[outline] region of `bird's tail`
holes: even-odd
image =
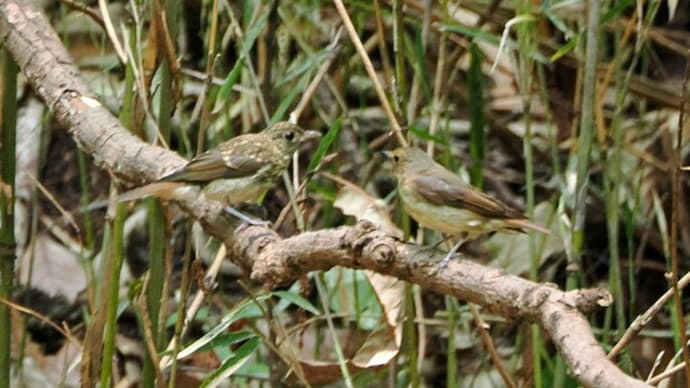
[[[517,229],[523,231],[527,229],[542,233],[550,236],[550,231],[525,219],[510,219],[504,221],[509,225],[511,229]]]
[[[117,202],[122,202],[135,200],[150,196],[155,196],[161,199],[166,200],[175,199],[175,192],[177,188],[184,186],[184,183],[178,182],[155,182],[126,192],[117,197]]]

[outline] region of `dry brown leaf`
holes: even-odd
[[[351,331],[346,335],[341,331],[337,339],[342,345],[346,357],[356,349],[351,359],[346,360],[348,370],[352,372],[367,369],[383,367],[399,354],[402,340],[402,327],[398,324],[402,308],[404,292],[404,283],[395,278],[369,271],[365,272],[382,308],[385,325],[367,334],[360,346],[360,331]],[[311,343],[307,340],[317,338],[319,334],[304,335],[314,327],[301,332],[300,347],[295,346],[292,338],[282,342],[281,348],[290,353],[289,346],[311,356],[296,356],[309,383],[317,385],[330,383],[341,379],[342,375],[340,364],[335,360],[335,351],[323,348],[328,342]],[[345,214],[354,216],[359,220],[367,220],[386,232],[397,237],[402,237],[402,231],[389,219],[386,204],[381,200],[370,195],[354,184],[345,183],[339,192],[334,204]],[[309,350],[319,345],[320,360],[313,359]],[[324,361],[329,358],[334,361]]]
[[[373,288],[382,307],[387,327],[372,332],[353,358],[353,363],[362,367],[369,367],[382,366],[386,364],[399,353],[402,339],[402,330],[399,324],[402,302],[404,298],[404,283],[396,278],[379,274],[372,271],[365,271],[370,283]],[[339,192],[334,205],[339,208],[346,214],[355,216],[359,220],[366,220],[373,223],[382,230],[399,238],[402,237],[402,232],[390,219],[383,201],[368,194],[363,190],[354,186],[344,186]]]
[[[381,367],[387,364],[399,354],[402,336],[402,326],[398,325],[396,326],[386,326],[378,329],[371,333],[352,359],[352,365],[365,369],[370,368]]]
[[[38,235],[35,241],[33,272],[29,274],[31,250],[27,250],[25,255],[21,258],[20,271],[21,284],[28,284],[31,275],[30,282],[32,286],[41,290],[52,296],[60,294],[66,297],[69,302],[74,302],[80,292],[86,288],[87,282],[86,274],[76,255],[44,233]]]
[[[353,216],[360,220],[366,220],[374,224],[381,230],[393,236],[400,238],[402,237],[402,231],[392,222],[388,216],[386,205],[381,199],[373,197],[360,188],[353,184],[349,184],[342,187],[338,193],[335,201],[334,206],[338,207],[344,214]]]

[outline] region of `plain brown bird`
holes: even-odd
[[[441,262],[441,268],[445,267],[450,259],[457,251],[463,242],[491,232],[524,232],[529,229],[549,235],[549,231],[529,221],[523,214],[465,182],[457,175],[436,162],[424,152],[415,148],[400,148],[384,152],[394,163],[393,171],[398,181],[398,192],[407,213],[423,226],[436,230],[446,235],[461,238]]]
[[[155,196],[165,199],[175,199],[181,189],[192,185],[203,186],[201,192],[207,199],[219,201],[228,206],[225,210],[244,221],[253,223],[254,221],[231,207],[244,202],[258,202],[273,184],[276,178],[280,177],[289,165],[293,154],[303,141],[319,137],[320,133],[316,131],[306,131],[300,127],[289,122],[277,122],[259,133],[240,135],[220,144],[215,148],[198,155],[182,167],[152,183],[125,193],[118,198],[119,201],[127,201],[149,196]]]

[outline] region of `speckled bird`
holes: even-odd
[[[126,201],[152,195],[167,199],[175,199],[175,189],[190,184],[203,186],[202,193],[206,198],[222,202],[229,206],[247,202],[257,202],[290,164],[292,155],[303,141],[319,137],[319,133],[315,131],[306,131],[297,125],[287,122],[278,122],[256,134],[244,134],[233,138],[220,144],[215,148],[198,155],[182,167],[162,177],[156,182],[128,192],[119,197],[118,201]]]

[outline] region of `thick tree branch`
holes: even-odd
[[[475,303],[492,312],[514,320],[518,319],[540,324],[558,347],[571,371],[583,386],[642,387],[646,384],[625,374],[609,361],[594,337],[582,312],[610,303],[609,292],[598,290],[562,291],[552,286],[534,283],[466,260],[452,261],[445,271],[437,271],[438,257],[429,258],[428,251],[420,252],[417,246],[401,242],[379,231],[366,221],[355,225],[301,234],[284,240],[270,229],[259,227],[241,227],[233,231],[232,222],[224,217],[219,204],[203,201],[194,194],[178,201],[183,210],[203,224],[209,233],[225,242],[230,249],[232,259],[252,272],[252,278],[269,286],[284,284],[309,271],[324,270],[336,265],[369,269],[418,284],[425,288]],[[144,143],[124,130],[114,116],[95,100],[83,81],[79,77],[79,72],[44,15],[33,6],[18,0],[0,0],[0,43],[8,48],[36,92],[52,110],[57,121],[69,131],[82,149],[93,157],[96,164],[123,179],[141,183],[155,179],[185,162],[175,153]]]

